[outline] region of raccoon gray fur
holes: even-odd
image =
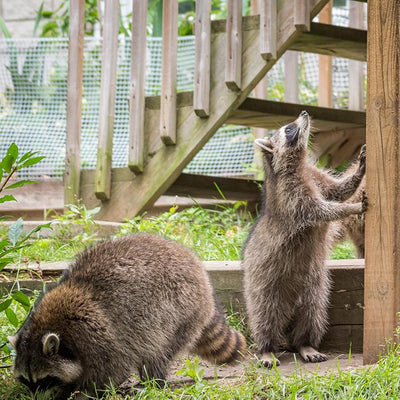
[[[119,385],[137,370],[142,379],[150,378],[165,380],[169,363],[179,351],[188,349],[206,359],[220,363],[229,363],[240,358],[246,350],[245,339],[241,334],[228,327],[224,316],[214,297],[209,278],[200,261],[193,252],[178,243],[150,234],[140,234],[103,242],[85,251],[77,257],[56,287],[44,294],[35,305],[19,331],[8,341],[15,347],[14,374],[19,380],[28,386],[32,393],[39,391],[48,393],[56,399],[66,399],[73,391],[84,391],[93,395],[94,388],[103,389],[110,384]]]
[[[365,168],[361,165],[354,177],[347,177],[339,184],[340,179],[335,182],[335,178],[317,170],[309,162],[307,148],[310,125],[310,118],[304,110],[296,121],[279,129],[271,138],[257,139],[256,144],[262,148],[266,177],[264,185],[264,200],[260,216],[252,228],[243,250],[244,290],[250,328],[259,352],[259,356],[266,367],[272,367],[275,358],[274,354],[282,344],[288,341],[291,346],[298,351],[304,360],[312,362],[324,361],[328,358],[317,350],[327,326],[327,312],[329,297],[330,279],[324,264],[329,246],[332,241],[330,227],[331,221],[337,221],[350,215],[362,213],[365,207],[361,202],[353,204],[342,202],[355,191],[362,178]],[[343,190],[344,183],[348,186],[348,190]]]

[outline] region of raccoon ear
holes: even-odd
[[[42,340],[43,344],[43,348],[42,348],[44,355],[49,356],[51,356],[57,354],[59,349],[60,341],[59,337],[57,334],[53,333],[49,333],[45,335],[44,335]]]
[[[16,334],[12,336],[8,336],[7,339],[11,346],[15,349],[16,349],[16,346],[18,338],[17,334]]]
[[[272,154],[273,152],[274,154],[275,149],[271,141],[267,138],[257,138],[259,139],[255,139],[255,144],[265,151]]]

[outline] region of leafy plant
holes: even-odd
[[[33,152],[28,152],[20,156],[18,146],[12,142],[0,163],[0,203],[12,201],[16,201],[15,197],[9,193],[2,195],[4,192],[36,182],[29,180],[22,180],[12,183],[11,179],[16,173],[22,169],[39,163],[44,157],[38,156]],[[8,235],[0,240],[0,271],[6,267],[14,259],[9,255],[29,245],[28,240],[33,234],[45,227],[50,228],[50,223],[39,225],[26,234],[23,233],[23,220],[20,218],[8,228]],[[9,322],[16,327],[19,325],[19,320],[15,311],[17,304],[22,306],[27,311],[31,306],[29,297],[20,290],[13,293],[12,291],[5,296],[3,295],[0,301],[0,313],[4,312]],[[6,217],[0,217],[3,221]]]

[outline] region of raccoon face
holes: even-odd
[[[278,171],[283,168],[284,170],[288,165],[286,164],[307,149],[307,145],[309,137],[310,125],[310,119],[309,115],[306,111],[302,111],[297,119],[293,122],[280,128],[273,136],[255,140],[255,144],[261,148],[264,154],[266,161],[274,171]]]
[[[16,355],[13,368],[15,377],[22,383],[27,386],[33,395],[42,392],[49,394],[55,399],[66,399],[70,393],[74,391],[82,373],[82,367],[74,352],[71,348],[61,341],[59,335],[55,333],[47,333],[36,339],[23,332],[7,339],[16,351]]]

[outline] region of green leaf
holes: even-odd
[[[6,25],[6,24],[3,18],[0,15],[0,30],[3,34],[6,39],[10,39],[12,36]]]
[[[6,239],[4,239],[0,241],[0,253],[1,255],[1,251],[9,244],[9,241]]]
[[[12,309],[11,308],[7,308],[5,311],[6,316],[9,321],[14,327],[18,327],[19,324],[18,319],[16,315]]]
[[[0,198],[0,204],[5,202],[12,201],[17,201],[13,195],[6,195],[1,197]]]
[[[42,224],[41,224],[35,227],[25,236],[23,240],[25,241],[27,239],[33,234],[39,231],[44,228],[47,228],[52,229],[51,224],[51,222],[48,223]]]
[[[25,306],[30,307],[30,300],[28,296],[24,293],[22,291],[18,291],[12,295],[13,299]]]
[[[7,189],[12,189],[16,188],[21,187],[27,184],[35,184],[38,182],[31,180],[23,180],[19,181],[4,188]]]
[[[37,29],[42,18],[43,14],[44,1],[43,0],[39,8],[36,13],[36,17],[33,32],[33,36],[36,36]]]
[[[20,164],[29,158],[30,158],[34,155],[38,153],[39,152],[28,152],[24,154],[23,155],[18,161],[18,164]]]
[[[0,167],[0,184],[3,177],[3,169],[1,168],[1,164]]]
[[[0,271],[2,270],[15,259],[11,257],[9,257],[7,258],[0,259]]]
[[[9,154],[7,154],[3,159],[1,163],[2,168],[5,172],[10,173],[14,162],[13,157]]]
[[[36,157],[30,158],[23,163],[23,164],[18,166],[18,170],[19,169],[30,166],[34,165],[38,163],[43,159],[46,158],[43,156],[40,156]]]
[[[17,245],[16,244],[22,233],[23,229],[23,219],[21,218],[19,218],[16,222],[9,227],[8,231],[8,235],[10,240],[13,245]]]
[[[17,145],[14,143],[12,143],[8,149],[7,151],[7,155],[11,155],[12,156],[14,161],[12,162],[15,162],[18,156],[18,152],[19,152]]]
[[[7,309],[10,305],[12,301],[12,299],[10,298],[4,301],[5,302],[0,303],[0,312],[1,312]]]

